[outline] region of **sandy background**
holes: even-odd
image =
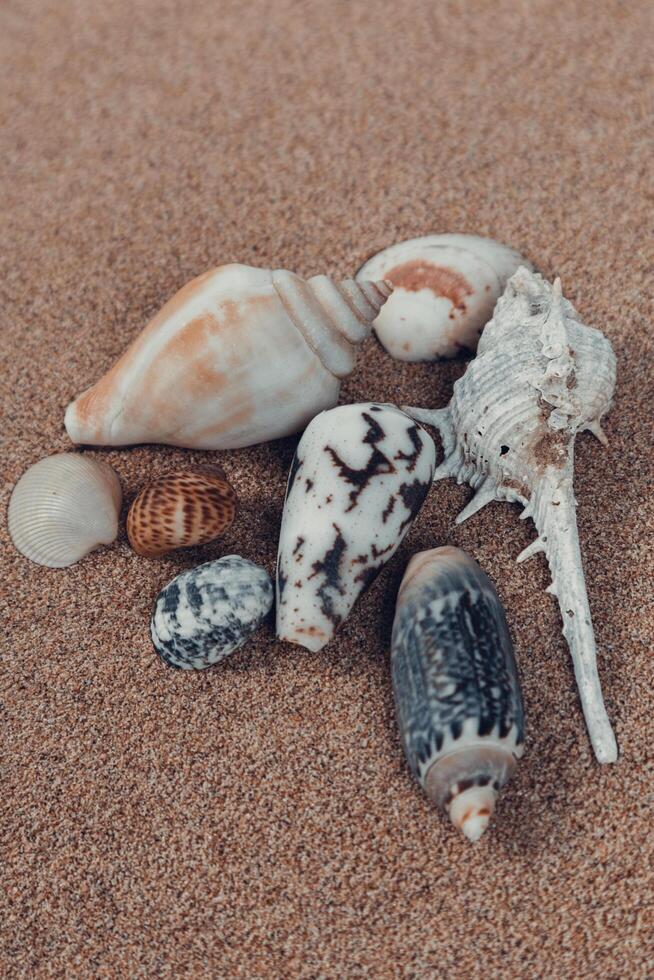
[[[543,556],[520,568],[513,560],[534,535],[515,507],[495,503],[456,531],[452,521],[471,493],[448,482],[437,485],[402,549],[327,651],[315,656],[276,643],[269,625],[226,666],[193,676],[165,669],[151,649],[147,620],[157,591],[179,570],[225,553],[241,553],[273,570],[284,485],[295,439],[220,455],[243,504],[240,518],[224,541],[194,553],[149,562],[131,553],[123,531],[116,545],[63,572],[38,568],[15,554],[2,521],[0,974],[9,977],[498,977],[647,977],[654,973],[652,635],[653,344],[652,339],[652,7],[648,2],[266,2],[10,2],[0,12],[2,216],[1,295],[2,509],[23,469],[43,455],[70,448],[61,422],[67,400],[100,376],[160,305],[188,279],[225,260],[345,276],[387,243],[428,232],[461,231],[491,235],[523,250],[549,277],[557,274],[586,321],[603,329],[615,346],[620,371],[615,406],[607,419],[608,451],[586,434],[578,440],[578,513],[605,696],[622,754],[617,766],[600,768],[592,759]],[[493,577],[506,606],[522,674],[528,726],[527,754],[487,836],[472,848],[431,809],[410,780],[395,731],[387,648],[397,585],[411,552],[447,542],[467,548]],[[401,365],[369,340],[342,397],[444,405],[465,364]],[[145,447],[97,454],[118,468],[128,503],[143,482],[183,463],[206,461],[202,453]]]

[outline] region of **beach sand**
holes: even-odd
[[[149,617],[158,590],[182,569],[225,554],[239,553],[273,571],[285,484],[296,438],[238,451],[207,453],[151,446],[91,453],[118,469],[127,506],[144,482],[182,465],[219,461],[240,496],[241,513],[225,539],[201,549],[148,561],[130,551],[123,526],[116,544],[63,571],[40,568],[17,555],[0,521],[2,553],[0,971],[6,977],[421,978],[641,978],[654,973],[652,881],[654,564],[652,542],[654,360],[651,146],[653,23],[650,3],[588,2],[307,2],[91,3],[25,0],[0,12],[2,220],[1,300],[2,509],[24,468],[45,455],[71,448],[62,424],[66,403],[103,374],[152,315],[185,282],[215,265],[229,261],[345,277],[386,244],[427,233],[456,231],[492,236],[523,251],[549,279],[557,275],[585,322],[604,330],[617,352],[619,385],[606,423],[607,450],[586,433],[577,440],[575,481],[580,532],[605,699],[619,741],[620,762],[601,768],[592,757],[544,557],[519,567],[514,560],[535,534],[516,506],[495,503],[458,528],[453,520],[472,492],[447,480],[436,485],[400,550],[327,649],[314,655],[276,641],[269,621],[250,644],[219,668],[191,674],[165,668],[150,646]],[[412,552],[447,543],[466,548],[492,577],[504,601],[522,677],[528,731],[526,753],[483,840],[471,846],[432,808],[409,776],[397,735],[389,673],[389,641],[397,586]],[[377,400],[445,406],[466,361],[416,365],[394,362],[371,337],[342,390],[342,401]]]

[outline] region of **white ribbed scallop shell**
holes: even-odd
[[[407,361],[426,361],[456,356],[462,349],[475,350],[481,331],[492,315],[494,307],[508,280],[520,266],[532,267],[517,251],[491,239],[466,234],[441,234],[421,237],[394,244],[369,259],[357,273],[357,279],[385,279],[393,284],[395,290],[374,321],[373,327],[382,345],[396,359]]]
[[[477,357],[455,385],[449,407],[436,411],[405,409],[419,421],[435,424],[442,436],[446,458],[436,472],[435,479],[451,476],[474,487],[476,494],[456,520],[460,523],[492,500],[516,501],[524,506],[523,517],[531,516],[540,535],[519,557],[519,562],[544,550],[553,576],[549,591],[557,595],[563,617],[563,631],[569,644],[583,709],[594,750],[600,763],[617,759],[617,745],[605,710],[597,671],[595,645],[577,532],[573,486],[574,437],[578,431],[589,430],[605,443],[600,421],[611,405],[616,373],[615,357],[609,341],[600,332],[581,323],[572,305],[562,297],[559,280],[552,286],[539,275],[522,267],[510,280],[479,343]]]
[[[62,453],[42,459],[29,468],[18,481],[11,496],[8,513],[8,526],[13,543],[19,552],[37,564],[53,568],[69,567],[100,545],[111,543],[117,535],[122,495],[119,480],[114,470],[108,464],[75,453]]]

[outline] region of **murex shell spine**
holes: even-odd
[[[449,407],[439,410],[406,409],[414,418],[437,427],[442,437],[445,457],[434,478],[455,477],[459,483],[467,482],[477,492],[456,520],[460,524],[493,499],[518,502],[524,507],[522,517],[532,517],[539,536],[517,559],[523,561],[540,551],[545,552],[553,578],[549,590],[558,597],[590,739],[599,762],[616,761],[616,740],[605,709],[596,665],[596,648],[584,578],[576,520],[573,487],[574,438],[578,431],[588,429],[605,443],[600,420],[610,407],[615,383],[615,357],[610,343],[600,332],[582,324],[573,306],[562,296],[559,280],[552,286],[539,275],[521,267],[511,280],[479,342],[478,355],[455,385]]]

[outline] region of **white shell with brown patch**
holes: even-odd
[[[124,445],[149,442],[212,450],[247,446],[285,436],[301,429],[316,413],[337,403],[341,379],[353,371],[357,347],[369,333],[372,322],[392,290],[389,284],[347,281],[336,283],[324,275],[305,280],[286,270],[273,271],[234,264],[216,268],[183,287],[160,311],[105,376],[68,406],[64,424],[72,441],[79,444]]]
[[[599,331],[582,324],[572,304],[562,297],[559,279],[552,286],[539,275],[522,267],[510,280],[479,343],[478,354],[455,385],[449,407],[435,411],[407,408],[407,412],[419,421],[438,427],[446,455],[434,478],[455,477],[458,483],[468,482],[477,493],[456,519],[459,524],[492,500],[519,502],[524,508],[522,517],[532,517],[540,536],[517,558],[520,562],[543,550],[553,577],[548,591],[557,595],[591,743],[600,763],[617,760],[616,740],[605,709],[596,665],[596,649],[579,545],[573,488],[574,439],[578,431],[589,430],[605,443],[600,421],[611,405],[616,375],[615,355],[607,338]]]
[[[443,234],[425,236],[392,245],[368,260],[357,273],[357,279],[381,278],[390,281],[394,287],[393,294],[374,322],[374,330],[384,348],[397,360],[424,361],[453,357],[465,350],[475,351],[481,331],[492,315],[495,304],[510,277],[521,266],[532,266],[515,250],[491,239],[465,234]]]
[[[277,636],[316,652],[327,644],[345,619],[358,597],[369,587],[396,550],[417,515],[431,484],[435,463],[435,447],[430,435],[394,405],[367,403],[342,406],[319,414],[304,431],[290,470],[280,534],[277,570]]]

